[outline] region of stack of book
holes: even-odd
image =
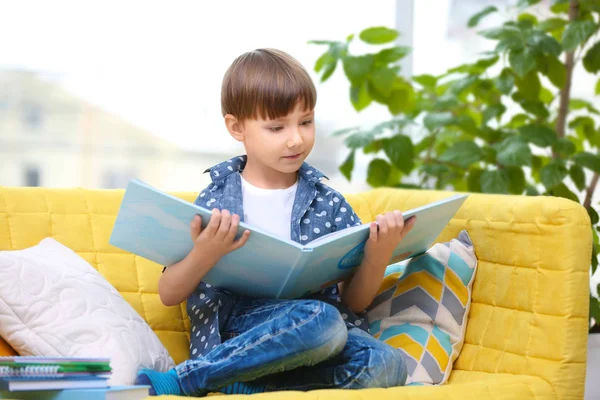
[[[99,399],[105,400],[118,397],[120,399],[142,399],[148,396],[148,386],[127,386],[109,387],[108,382],[112,372],[110,365],[110,359],[104,358],[42,357],[17,356],[15,357],[0,357],[0,399],[44,400]]]

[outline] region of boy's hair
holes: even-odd
[[[292,112],[297,103],[301,103],[306,110],[313,110],[316,104],[316,89],[308,73],[297,60],[285,52],[274,49],[259,49],[242,54],[234,61],[225,74],[222,85],[221,98],[222,115],[231,114],[242,122],[248,119],[273,119],[282,117]]]

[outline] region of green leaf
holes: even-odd
[[[519,102],[519,103],[524,110],[537,116],[543,119],[549,118],[549,112],[545,105],[542,102],[538,101],[523,100]]]
[[[572,110],[577,110],[586,108],[589,112],[599,115],[600,113],[589,101],[581,99],[573,98],[571,98],[569,102],[569,109]]]
[[[344,162],[340,165],[339,169],[349,182],[350,180],[351,182],[351,175],[354,168],[355,154],[355,150],[352,150],[349,154]]]
[[[504,25],[499,27],[484,30],[479,32],[479,34],[488,39],[497,40],[514,39],[522,41],[523,35],[520,29],[514,26],[508,25]]]
[[[573,159],[576,164],[584,168],[590,169],[592,172],[600,173],[600,156],[596,155],[587,152],[584,152],[573,155]]]
[[[372,100],[368,92],[367,85],[364,81],[360,86],[356,86],[352,85],[350,89],[350,96],[351,102],[356,111],[359,112],[361,111],[370,105]]]
[[[477,26],[482,19],[486,16],[494,12],[498,11],[497,7],[493,6],[488,6],[479,12],[473,15],[468,21],[468,27],[473,27]]]
[[[336,63],[332,63],[327,65],[324,70],[320,80],[321,82],[325,82],[335,71],[337,67],[337,61]]]
[[[596,95],[600,94],[600,79],[599,79],[596,84],[595,89],[595,93]]]
[[[531,150],[528,144],[521,138],[517,136],[512,136],[505,139],[496,146],[497,154],[497,161],[504,166],[522,166],[531,164],[532,158]]]
[[[388,98],[392,90],[392,86],[398,72],[397,68],[389,69],[391,68],[377,68],[371,75],[370,80],[373,85],[379,93]]]
[[[552,5],[550,9],[551,9],[551,11],[557,14],[562,13],[567,13],[569,9],[569,0],[555,0]]]
[[[318,58],[315,64],[314,68],[315,72],[319,72],[323,67],[324,66],[329,64],[333,62],[337,62],[337,59],[336,59],[327,51]]]
[[[575,164],[571,165],[571,166],[569,170],[569,174],[573,182],[577,188],[577,189],[581,191],[585,189],[585,174],[583,168]]]
[[[563,34],[562,40],[562,44],[565,51],[569,52],[575,50],[580,44],[584,42],[596,31],[597,27],[595,23],[591,21],[585,20],[577,20],[568,25],[565,30]]]
[[[555,95],[548,89],[546,87],[542,86],[540,94],[540,98],[542,102],[546,105],[550,105],[553,100]]]
[[[422,86],[426,88],[435,88],[435,87],[437,83],[437,79],[435,76],[428,74],[424,74],[422,75],[414,76],[413,75],[412,80],[416,82]]]
[[[450,88],[450,90],[453,94],[458,95],[465,90],[475,83],[477,81],[478,77],[474,75],[470,75],[466,77],[465,78],[459,79],[453,82]]]
[[[598,300],[598,299],[591,295],[590,294],[589,309],[589,314],[595,321],[597,324],[599,320],[600,322],[600,304]],[[595,272],[594,270],[592,273]]]
[[[405,83],[404,85],[397,88],[392,91],[388,100],[388,109],[392,115],[396,115],[403,112],[408,112],[413,109],[415,95],[413,87],[409,84]]]
[[[452,163],[464,168],[468,167],[475,162],[480,161],[482,156],[481,148],[472,141],[461,141],[456,143],[442,154],[439,158],[440,161]]]
[[[515,80],[512,74],[509,69],[506,68],[502,70],[500,75],[496,78],[495,82],[496,86],[500,92],[507,95],[511,92],[515,84]]]
[[[384,49],[380,51],[374,55],[374,59],[377,64],[381,64],[386,65],[394,62],[399,60],[403,58],[411,52],[411,48],[404,46],[396,46]]]
[[[424,124],[429,130],[433,130],[439,127],[448,125],[453,122],[454,118],[452,112],[433,112],[427,114],[424,119]]]
[[[442,164],[432,163],[428,163],[430,164],[426,164],[421,167],[421,171],[427,175],[438,176],[438,177],[446,173],[450,172],[450,169],[446,166]]]
[[[490,106],[486,108],[483,112],[483,124],[485,124],[489,121],[494,118],[500,119],[500,118],[504,113],[506,111],[506,107],[501,103],[497,103]]]
[[[547,56],[542,59],[538,59],[538,65],[540,72],[549,78],[553,85],[562,90],[566,80],[566,68],[564,64],[557,58],[553,56]]]
[[[586,70],[591,73],[597,73],[600,69],[600,42],[598,42],[588,50],[583,59],[583,64]]]
[[[375,138],[375,134],[371,131],[358,131],[351,134],[345,139],[344,143],[348,148],[353,149],[364,147],[370,144]]]
[[[542,32],[538,31],[534,31],[527,39],[527,45],[533,49],[540,53],[552,55],[556,57],[561,54],[562,48],[559,42],[553,37]]]
[[[382,26],[368,28],[360,32],[359,37],[361,40],[369,44],[383,44],[391,42],[395,40],[399,35],[398,31]]]
[[[404,173],[408,174],[413,170],[414,147],[410,138],[402,134],[398,134],[389,139],[386,139],[383,143],[383,150],[394,166]]]
[[[384,185],[387,181],[391,171],[391,165],[383,159],[373,159],[370,163],[367,170],[367,183],[373,187],[379,187]]]
[[[509,184],[508,180],[507,175],[500,170],[494,170],[490,171],[484,171],[481,175],[481,188],[483,193],[491,193],[504,194],[508,193]]]
[[[578,116],[568,124],[568,128],[574,129],[579,139],[584,140],[586,139],[591,140],[596,133],[595,128],[595,122],[591,117],[587,116]]]
[[[368,144],[363,147],[363,152],[366,154],[370,154],[379,152],[383,147],[382,144],[382,140],[374,140],[374,141]]]
[[[352,84],[356,85],[361,84],[369,73],[370,73],[374,63],[374,57],[371,55],[365,55],[361,56],[347,56],[343,58],[343,65],[344,71],[348,79]]]
[[[507,177],[509,184],[509,192],[513,194],[518,194],[516,195],[522,194],[525,189],[526,185],[525,175],[523,169],[519,167],[508,167],[503,170]]]
[[[519,7],[526,7],[534,5],[540,2],[542,0],[520,0],[517,5]]]
[[[599,221],[599,216],[595,209],[591,207],[588,207],[587,209],[592,225],[596,225]]]
[[[551,194],[554,196],[565,198],[576,202],[580,202],[576,194],[571,191],[564,183],[560,183],[554,187],[551,191]]]
[[[536,16],[530,13],[523,13],[518,16],[518,21],[521,22],[526,22],[529,24],[533,25],[537,25],[538,24],[538,20]]]
[[[560,184],[567,175],[568,171],[565,166],[553,160],[545,166],[540,170],[540,178],[545,187],[549,190]]]
[[[554,17],[545,20],[539,23],[538,28],[543,31],[547,32],[551,32],[559,29],[564,27],[568,22],[567,20],[560,18]]]
[[[524,49],[511,50],[509,54],[509,62],[511,66],[519,76],[524,77],[526,74],[534,69],[536,65],[536,60],[534,55],[532,51],[528,48],[522,48]]]
[[[477,193],[482,191],[481,188],[481,176],[483,172],[480,168],[474,168],[469,171],[467,178],[467,185],[468,191]]]
[[[545,147],[553,145],[557,140],[557,135],[554,129],[542,125],[532,124],[523,126],[518,129],[520,134],[525,140],[534,144],[540,147]]]
[[[519,93],[527,100],[532,101],[538,101],[541,89],[541,83],[537,71],[532,70],[523,77],[517,77],[515,81],[516,85],[519,89]]]
[[[552,147],[553,151],[557,153],[567,156],[574,154],[576,152],[576,148],[574,143],[570,140],[564,137],[559,139],[558,140]]]

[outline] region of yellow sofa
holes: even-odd
[[[463,229],[467,229],[474,243],[479,262],[464,345],[447,385],[431,387],[405,387],[348,391],[340,390],[255,394],[256,399],[374,399],[378,400],[535,399],[583,399],[586,355],[589,276],[588,272],[591,249],[590,221],[584,209],[576,203],[561,198],[508,196],[472,194],[437,240],[444,241],[456,236]],[[184,306],[166,307],[161,304],[157,292],[157,282],[162,271],[159,266],[110,246],[108,241],[123,193],[119,190],[16,188],[0,187],[0,250],[15,250],[33,246],[46,237],[52,237],[74,250],[98,270],[146,320],[170,352],[177,363],[188,357],[189,325]],[[379,189],[346,197],[364,221],[372,220],[376,214],[390,209],[409,209],[448,196],[450,192],[389,189]],[[0,339],[0,356],[14,351]],[[197,193],[174,193],[192,202]]]

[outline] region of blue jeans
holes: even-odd
[[[196,359],[186,361],[176,367],[183,393],[187,395],[202,395],[236,382],[254,381],[264,386],[266,391],[289,390],[306,390],[330,388],[354,389],[372,387],[388,387],[404,385],[407,378],[407,369],[400,351],[374,338],[360,329],[354,328],[348,331],[339,311],[331,305],[317,300],[276,300],[241,298],[232,309],[221,331],[222,337],[229,338],[208,353]]]

